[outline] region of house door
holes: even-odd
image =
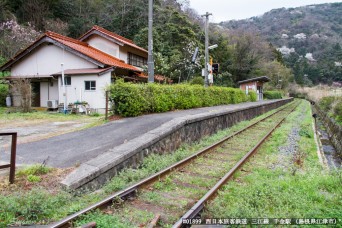
[[[258,95],[257,93],[258,99],[259,100],[263,100],[263,90],[262,86],[257,86],[257,91]]]
[[[40,82],[32,82],[32,107],[40,107]]]

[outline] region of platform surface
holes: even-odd
[[[267,101],[249,102],[237,104],[208,107],[184,110],[178,110],[169,112],[152,114],[129,118],[125,118],[107,123],[103,125],[75,132],[65,134],[34,142],[21,144],[17,144],[17,164],[26,164],[41,163],[45,161],[46,164],[53,167],[69,167],[86,162],[112,149],[144,134],[176,118],[182,117],[185,118],[200,114],[211,113],[226,111],[232,111],[275,102],[279,100],[265,100]],[[2,156],[0,160],[5,161],[9,159],[8,156]]]

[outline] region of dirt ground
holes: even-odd
[[[96,118],[80,118],[82,119],[77,119],[65,121],[52,121],[51,119],[45,120],[28,120],[14,121],[10,123],[2,123],[1,125],[0,132],[18,132],[18,144],[36,141],[71,132],[86,128],[89,125],[99,120]],[[6,137],[0,137],[0,145],[4,143]]]
[[[48,173],[43,175],[40,175],[41,181],[37,182],[30,182],[26,176],[20,176],[16,175],[14,184],[9,185],[8,173],[3,173],[3,175],[0,175],[0,195],[10,195],[14,192],[24,192],[29,191],[34,188],[42,188],[53,194],[60,190],[60,183],[68,174],[74,170],[74,168],[60,169],[55,168]]]

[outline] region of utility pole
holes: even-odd
[[[149,6],[148,27],[149,25],[148,30],[148,81],[149,83],[153,83],[154,81],[154,69],[153,50],[153,36],[152,32],[153,22],[153,0],[149,0]]]
[[[201,16],[204,17],[204,16],[206,17],[205,26],[205,67],[204,72],[205,76],[204,85],[206,87],[208,87],[209,83],[208,76],[209,55],[209,48],[208,50],[209,42],[208,30],[209,26],[209,16],[213,14],[206,12],[206,14]]]

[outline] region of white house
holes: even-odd
[[[146,81],[146,77],[142,72],[142,66],[146,65],[148,52],[135,44],[130,40],[97,26],[95,26],[77,40],[52,32],[47,32],[39,38],[31,45],[0,67],[0,71],[10,71],[10,76],[6,78],[11,81],[20,78],[30,78],[35,96],[32,103],[33,107],[47,107],[47,102],[51,100],[56,100],[59,104],[64,102],[64,91],[61,78],[62,72],[62,63],[65,77],[66,93],[67,104],[84,101],[88,103],[91,108],[97,109],[99,112],[103,112],[105,105],[105,94],[104,90],[113,80],[115,76],[123,77],[128,80],[133,80]],[[19,106],[19,99],[15,98],[21,95],[13,93],[13,106]]]

